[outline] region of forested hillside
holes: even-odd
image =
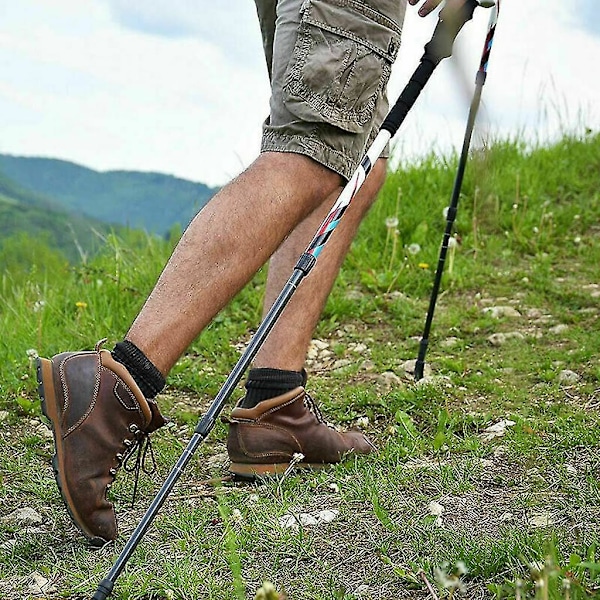
[[[198,210],[213,196],[217,189],[202,184],[163,174],[131,171],[116,171],[100,172],[63,160],[0,155],[0,173],[25,189],[44,196],[62,208],[80,215],[86,215],[104,222],[122,225],[164,235],[174,226],[185,227]]]
[[[57,250],[66,258],[72,261],[79,260],[85,255],[95,252],[103,243],[102,236],[112,230],[117,232],[123,229],[80,214],[73,213],[61,208],[59,204],[43,196],[24,189],[0,173],[0,267],[6,267],[9,253],[12,261],[30,262],[23,254],[31,254],[36,243],[41,243],[49,249]]]

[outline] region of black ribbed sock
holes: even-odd
[[[154,398],[165,386],[165,379],[161,373],[137,346],[128,340],[117,343],[111,354],[114,359],[125,366],[135,381],[146,398]]]
[[[247,392],[239,405],[244,408],[252,408],[262,401],[268,399],[284,394],[299,386],[304,386],[306,383],[307,375],[304,369],[300,372],[268,368],[254,368],[249,371],[248,379],[245,385]]]

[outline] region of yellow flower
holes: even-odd
[[[75,303],[75,305],[78,309],[83,310],[88,306],[86,302],[80,301],[79,301]]]
[[[419,262],[417,266],[422,269],[429,269],[429,264],[427,263],[421,262],[420,264]]]

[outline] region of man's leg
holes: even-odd
[[[339,186],[341,177],[311,159],[297,154],[263,153],[249,169],[221,191],[198,215],[185,232],[124,342],[120,342],[112,353],[99,348],[94,352],[67,352],[50,359],[39,359],[38,374],[43,411],[52,423],[56,450],[53,463],[57,482],[72,519],[93,545],[101,545],[118,536],[114,506],[106,499],[107,491],[127,456],[143,443],[148,434],[165,423],[153,398],[164,383],[164,377],[185,349],[209,321],[253,275],[281,243],[285,236]]]
[[[126,337],[138,347],[165,376],[180,356],[201,331],[270,257],[290,231],[340,185],[340,176],[303,155],[280,153],[263,153],[249,169],[220,191],[200,212],[188,227],[145,304]]]
[[[380,159],[351,203],[321,254],[314,268],[300,286],[277,322],[254,360],[253,366],[257,368],[272,368],[284,370],[300,371],[304,366],[307,351],[312,335],[338,273],[360,223],[373,202],[385,178],[386,160]],[[265,313],[274,301],[289,277],[298,258],[308,245],[338,196],[336,192],[328,200],[301,223],[286,240],[270,260],[264,307]]]
[[[227,447],[231,461],[230,471],[238,476],[251,477],[284,472],[295,454],[304,456],[299,466],[318,467],[326,463],[336,463],[349,454],[368,454],[375,449],[370,441],[358,432],[341,433],[327,426],[303,389],[306,375],[303,368],[307,351],[313,332],[344,258],[360,223],[376,196],[385,176],[386,160],[379,161],[346,211],[309,275],[301,284],[277,321],[255,359],[246,384],[247,394],[231,414]],[[307,246],[339,194],[333,194],[327,201],[304,220],[285,241],[270,261],[264,310],[268,310],[292,272],[298,258]]]

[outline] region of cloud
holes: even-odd
[[[146,0],[106,0],[112,17],[119,26],[129,30],[155,36],[169,38],[200,38],[218,47],[225,56],[236,61],[247,61],[255,58],[256,54],[247,50],[260,47],[260,38],[256,11],[253,3],[248,0],[231,0],[216,2],[198,2],[198,0],[154,0],[150,3]]]
[[[600,36],[600,14],[598,0],[576,0],[571,9],[572,20],[583,30],[595,36]]]

